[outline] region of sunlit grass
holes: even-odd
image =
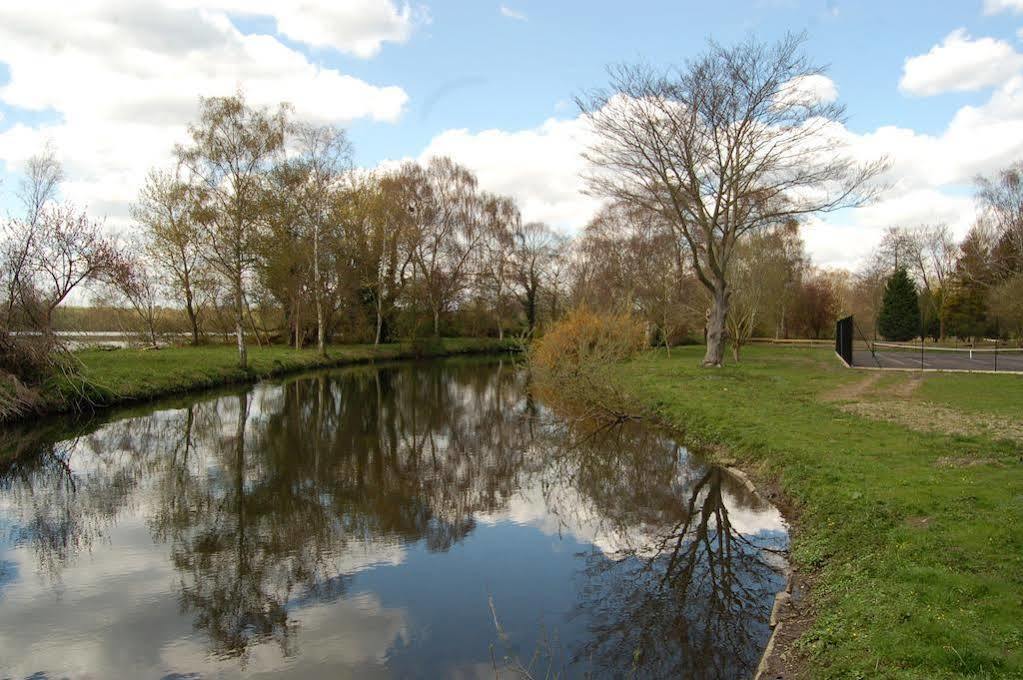
[[[818,579],[813,598],[819,616],[802,643],[811,663],[809,677],[1022,677],[1023,668],[1023,446],[982,432],[958,435],[922,431],[846,412],[835,395],[866,379],[869,373],[842,368],[831,350],[752,347],[742,365],[712,370],[698,368],[702,347],[648,354],[620,368],[620,380],[638,402],[685,431],[691,439],[727,445],[730,454],[763,477],[776,479],[797,508],[798,524],[793,547],[795,563]],[[895,400],[923,410],[933,404],[965,413],[1022,414],[1023,376],[929,374],[918,384],[903,384],[920,376],[888,374],[853,400]]]
[[[169,348],[157,350],[120,349],[109,351],[94,349],[80,351],[75,355],[80,362],[79,380],[58,380],[47,386],[46,394],[51,410],[74,405],[84,399],[93,404],[108,404],[149,399],[168,394],[254,380],[259,378],[321,367],[368,361],[502,350],[512,347],[511,343],[485,339],[447,338],[438,343],[432,342],[415,349],[409,343],[373,345],[337,345],[329,347],[325,359],[314,349],[296,350],[285,346],[253,347],[248,348],[248,369],[238,368],[236,348],[226,345]]]

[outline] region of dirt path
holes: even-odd
[[[831,402],[857,401],[873,390],[873,387],[878,383],[882,376],[881,372],[869,372],[865,378],[857,382],[844,385],[832,391],[822,395],[823,400]]]
[[[877,398],[894,397],[900,399],[910,399],[923,382],[924,377],[918,374],[886,375],[879,371],[870,371],[863,379],[857,382],[845,385],[823,395],[824,401],[839,402],[855,402],[862,401],[869,397]],[[891,384],[879,386],[883,378],[891,380]]]
[[[910,374],[888,389],[887,392],[899,398],[906,399],[911,397],[923,383],[923,378],[922,374]]]

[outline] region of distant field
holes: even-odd
[[[1023,677],[1023,406],[1023,375],[889,373],[845,370],[829,348],[748,347],[743,363],[716,370],[699,369],[700,347],[649,353],[619,369],[620,382],[637,402],[686,432],[693,441],[718,444],[762,480],[775,480],[794,506],[798,519],[793,548],[793,561],[815,581],[812,599],[818,618],[799,644],[807,677],[898,677],[902,678]]]

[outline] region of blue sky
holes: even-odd
[[[884,2],[760,2],[635,2],[627,4],[571,2],[519,2],[506,4],[527,17],[518,21],[501,16],[497,2],[431,4],[432,22],[404,46],[385,49],[376,59],[364,62],[324,55],[326,61],[372,82],[397,82],[412,96],[403,123],[393,127],[355,125],[353,131],[364,162],[412,154],[437,134],[448,128],[531,128],[550,116],[573,116],[572,95],[606,82],[605,66],[616,62],[680,63],[703,50],[709,38],[728,44],[753,35],[763,39],[777,38],[787,31],[808,31],[808,53],[819,63],[827,66],[848,109],[852,129],[866,130],[894,123],[927,133],[939,133],[962,104],[983,102],[985,93],[961,93],[925,98],[902,95],[897,88],[906,57],[925,52],[953,29],[965,26],[978,35],[990,35],[1016,43],[1015,24],[1006,15],[984,16],[979,3],[963,0],[942,3]]]
[[[1023,0],[961,0],[941,2],[846,2],[842,0],[754,0],[743,2],[546,2],[526,0],[404,3],[391,0],[310,0],[302,10],[268,0],[86,0],[72,5],[52,0],[5,0],[0,12],[0,205],[10,211],[20,163],[43,144],[51,141],[68,171],[64,194],[107,219],[112,228],[131,229],[126,210],[148,167],[166,164],[195,108],[197,94],[217,95],[241,85],[257,104],[288,98],[302,115],[348,126],[360,164],[371,168],[384,161],[444,153],[476,170],[484,187],[516,196],[527,219],[543,219],[570,233],[586,223],[596,203],[580,194],[578,153],[585,135],[571,99],[585,89],[604,85],[608,63],[643,61],[655,65],[679,64],[703,50],[709,37],[726,44],[751,36],[770,41],[789,31],[807,31],[809,56],[827,68],[839,99],[847,106],[849,142],[866,154],[886,153],[893,157],[892,190],[878,206],[834,216],[806,228],[807,245],[821,264],[854,267],[890,223],[946,221],[962,234],[972,220],[971,179],[1023,156],[1023,46],[1016,31],[1023,25]]]

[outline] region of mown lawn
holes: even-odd
[[[47,386],[44,393],[50,411],[79,403],[109,404],[149,399],[164,395],[246,381],[308,369],[368,361],[495,351],[512,348],[512,343],[486,339],[446,338],[438,342],[433,340],[415,349],[409,343],[373,345],[337,345],[328,347],[326,359],[320,357],[315,349],[296,350],[282,346],[248,348],[249,367],[245,370],[238,368],[236,348],[226,345],[168,348],[157,350],[118,349],[109,351],[94,349],[78,351],[75,355],[80,363],[78,378],[74,381],[56,380]]]
[[[685,432],[691,441],[726,445],[729,455],[762,479],[774,479],[795,507],[798,520],[793,546],[794,564],[813,577],[816,621],[799,645],[808,662],[807,677],[873,678],[1023,677],[1023,434],[1023,376],[887,373],[845,370],[829,349],[750,347],[741,365],[712,370],[698,368],[703,348],[695,347],[645,355],[617,369],[622,385],[638,403]]]

